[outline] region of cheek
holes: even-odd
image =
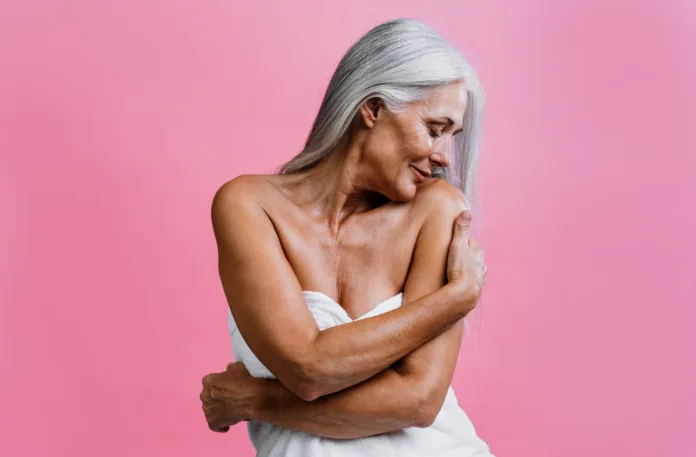
[[[432,152],[434,140],[426,129],[426,132],[421,131],[415,132],[409,137],[406,146],[410,157],[416,157],[420,158],[429,156]]]
[[[410,167],[413,162],[417,162],[429,157],[432,153],[432,139],[427,131],[425,134],[416,131],[404,136],[403,141],[399,143],[399,148],[392,157],[399,162],[394,164],[400,179],[409,185],[413,179],[412,172]]]
[[[374,141],[369,148],[374,154],[372,158],[375,167],[383,177],[404,190],[403,186],[409,187],[413,185],[413,178],[410,164],[430,156],[432,152],[433,141],[426,126],[409,126],[409,128],[397,128],[392,130],[380,132],[372,137]]]

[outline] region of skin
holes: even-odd
[[[486,275],[482,250],[469,235],[470,218],[465,200],[459,191],[442,180],[426,177],[433,167],[447,167],[453,139],[466,111],[467,91],[461,82],[432,89],[427,99],[409,104],[405,110],[392,114],[376,99],[363,104],[351,131],[349,144],[310,170],[299,174],[241,176],[221,186],[212,203],[212,220],[218,246],[220,276],[232,313],[243,336],[260,361],[276,376],[277,380],[251,378],[241,363],[230,364],[225,372],[206,375],[201,400],[211,430],[224,431],[240,420],[258,420],[309,433],[334,438],[355,438],[431,424],[441,407],[455,367],[463,329],[462,319],[475,307]],[[403,305],[396,310],[319,332],[301,291],[320,291],[341,305],[354,320],[388,298],[403,290]]]

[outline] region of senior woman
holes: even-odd
[[[219,251],[219,272],[229,307],[229,325],[236,361],[223,372],[205,376],[201,398],[209,428],[221,432],[244,420],[258,457],[344,456],[491,456],[488,446],[479,438],[450,386],[461,343],[465,317],[478,302],[485,276],[482,250],[469,234],[471,215],[465,196],[473,190],[483,106],[482,92],[474,70],[446,40],[417,20],[399,19],[376,26],[351,47],[340,63],[330,83],[304,150],[273,175],[244,175],[227,182],[217,192],[212,203],[212,220]]]

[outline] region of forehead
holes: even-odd
[[[463,119],[468,100],[468,93],[465,83],[461,82],[455,82],[443,86],[439,86],[431,89],[427,97],[421,101],[420,106],[427,115],[440,116],[446,116],[456,120],[454,121]]]

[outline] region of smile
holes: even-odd
[[[418,178],[419,182],[421,182],[425,181],[427,177],[430,177],[431,173],[429,172],[423,171],[419,169],[412,165],[411,165],[417,178]]]

